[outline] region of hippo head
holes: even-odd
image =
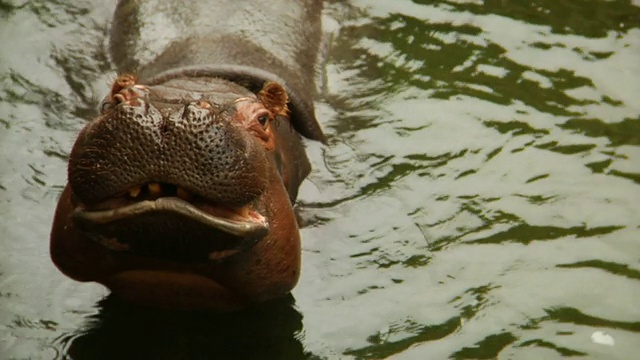
[[[297,281],[300,265],[300,245],[299,232],[292,206],[299,185],[310,169],[300,138],[289,123],[288,94],[281,84],[269,81],[255,93],[236,83],[216,78],[174,78],[155,85],[141,85],[132,75],[121,75],[115,82],[108,97],[101,106],[101,113],[81,131],[71,151],[68,170],[69,181],[58,204],[51,236],[51,252],[54,263],[68,276],[81,281],[94,281],[104,284],[117,295],[132,302],[170,308],[231,309],[284,295],[290,291]]]

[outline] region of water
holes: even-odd
[[[0,1],[0,277],[0,359],[212,358],[221,353],[223,358],[396,359],[551,359],[569,357],[593,359],[632,359],[640,350],[640,8],[638,1],[555,0],[331,1],[326,5],[325,24],[329,42],[317,106],[319,117],[330,139],[329,145],[307,144],[314,171],[302,187],[299,209],[305,222],[302,277],[291,298],[238,314],[227,315],[171,313],[133,307],[109,297],[100,286],[73,282],[60,274],[48,259],[48,233],[55,203],[65,181],[67,156],[76,133],[92,114],[114,74],[106,52],[106,36],[113,3],[96,1]]]

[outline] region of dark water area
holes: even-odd
[[[61,275],[48,258],[48,236],[56,201],[66,180],[66,161],[77,131],[92,117],[115,75],[107,50],[112,1],[0,1],[0,359],[560,359],[634,359],[640,351],[640,1],[553,0],[329,1],[325,7],[326,59],[320,74],[317,114],[329,138],[328,145],[306,144],[314,169],[300,191],[299,211],[304,222],[302,278],[290,297],[238,313],[226,314],[168,312],[131,306],[114,299],[99,285],[75,282]]]

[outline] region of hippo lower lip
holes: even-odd
[[[239,237],[264,236],[268,230],[268,226],[264,218],[255,212],[253,216],[246,216],[241,221],[239,216],[235,219],[227,218],[213,215],[204,211],[193,205],[177,197],[164,197],[153,200],[144,200],[133,204],[118,208],[105,210],[91,211],[81,209],[77,209],[73,214],[74,218],[87,224],[100,225],[127,218],[160,211],[169,212],[184,216],[211,227]]]
[[[182,262],[203,262],[225,258],[253,245],[267,234],[269,229],[266,219],[248,206],[233,210],[224,207],[207,205],[195,205],[177,197],[162,197],[152,200],[144,200],[108,209],[90,210],[79,207],[72,214],[74,221],[95,240],[111,250],[132,252],[141,255]],[[176,228],[182,237],[175,237]],[[166,233],[174,234],[167,238]]]

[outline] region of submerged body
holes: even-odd
[[[184,4],[178,1],[120,1],[115,13],[111,39],[112,55],[120,74],[101,107],[101,113],[80,132],[69,159],[69,181],[58,204],[51,234],[52,261],[67,275],[77,280],[101,282],[117,295],[132,302],[167,308],[231,309],[285,295],[296,285],[300,269],[300,235],[292,207],[300,184],[310,169],[299,134],[318,141],[325,141],[313,111],[315,63],[320,33],[321,1],[268,2],[228,1]]]

